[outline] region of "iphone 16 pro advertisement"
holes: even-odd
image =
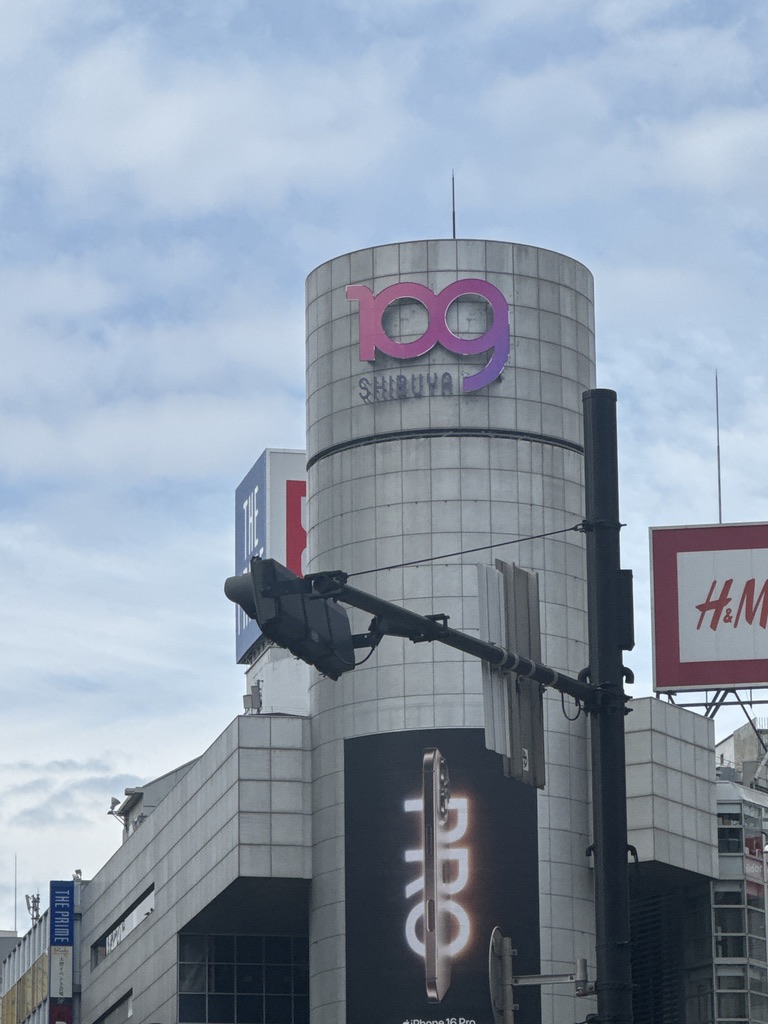
[[[483,730],[421,730],[345,740],[346,921],[347,1019],[372,1024],[493,1024],[489,982],[489,947],[492,930],[498,926],[516,948],[515,974],[539,973],[538,859],[536,789],[504,776],[501,756],[485,749]],[[522,1021],[540,1023],[539,990],[527,987],[514,990]]]

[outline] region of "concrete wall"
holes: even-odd
[[[631,702],[631,711],[626,721],[627,812],[630,844],[635,845],[640,862],[655,862],[712,877],[718,873],[714,724],[712,720],[654,698],[645,698]]]
[[[177,1021],[177,933],[239,878],[309,878],[311,869],[309,722],[299,717],[244,716],[235,719],[82,891],[81,969],[83,985],[82,1024],[90,1024],[132,990],[134,1019],[172,1024]],[[95,968],[91,962],[91,947],[122,918],[130,906],[152,885],[154,889],[155,909]],[[254,931],[258,933],[258,908],[254,908]]]

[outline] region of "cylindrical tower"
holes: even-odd
[[[312,271],[307,282],[307,347],[308,571],[340,569],[357,575],[354,585],[423,614],[445,613],[455,629],[478,630],[477,563],[502,558],[539,573],[543,661],[573,675],[586,665],[586,597],[583,541],[579,532],[563,532],[583,519],[582,392],[595,386],[593,280],[585,266],[563,255],[523,245],[477,240],[429,240],[370,248],[335,258]],[[354,1021],[366,961],[363,902],[369,898],[379,920],[371,920],[370,957],[393,971],[398,956],[380,919],[399,915],[408,948],[396,985],[407,990],[407,971],[424,978],[424,998],[434,1020],[456,1012],[479,1022],[485,1009],[472,1006],[472,989],[460,987],[484,941],[485,911],[466,909],[484,884],[499,888],[499,874],[483,875],[490,854],[479,840],[456,846],[460,806],[468,809],[487,839],[495,824],[479,819],[484,804],[461,742],[477,736],[484,723],[480,664],[446,647],[386,637],[369,662],[335,681],[314,676],[310,696],[313,744],[312,1022]],[[545,702],[547,785],[542,792],[504,778],[495,817],[533,814],[530,827],[494,844],[529,850],[500,888],[522,888],[510,913],[539,924],[539,937],[523,936],[542,973],[568,971],[577,956],[593,957],[592,884],[584,851],[589,842],[586,723],[571,703],[550,692]],[[451,772],[454,818],[447,817],[444,857],[457,863],[430,883],[430,833],[427,752],[451,746],[454,737],[459,745],[444,761]],[[398,801],[405,830],[411,803],[411,849],[383,860],[359,837],[376,833],[376,815],[366,820],[366,798],[357,791],[369,780],[370,798],[383,801],[378,827],[386,837],[392,832],[386,816]],[[586,1006],[551,988],[542,990],[543,1020],[570,1024]],[[431,950],[430,903],[413,894],[432,885],[446,909],[445,934]],[[387,764],[399,771],[401,758],[415,774],[385,813]],[[390,1010],[402,1019],[428,1019],[417,995]],[[382,979],[368,978],[370,1023]],[[370,896],[358,892],[367,875],[359,860],[370,860]],[[365,632],[368,618],[352,612],[354,631]],[[411,747],[425,753],[416,773]],[[532,862],[535,885],[524,878]]]

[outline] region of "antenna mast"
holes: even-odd
[[[452,189],[452,236],[453,240],[456,240],[456,216],[455,193],[455,175],[452,169],[451,181]]]
[[[715,374],[715,389],[716,411],[717,469],[718,514],[718,523],[722,525],[722,501],[721,478],[720,432],[718,375],[716,369]]]

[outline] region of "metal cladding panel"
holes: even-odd
[[[543,700],[540,685],[510,672],[504,673],[484,661],[482,667],[486,746],[504,756],[506,772],[513,777],[538,787],[544,787],[546,773],[544,753]],[[497,560],[495,567],[479,565],[480,636],[502,648],[540,663],[541,657],[538,581],[535,574],[527,572],[516,565]]]
[[[659,692],[768,686],[768,523],[654,528],[650,530],[653,611],[654,689]]]

